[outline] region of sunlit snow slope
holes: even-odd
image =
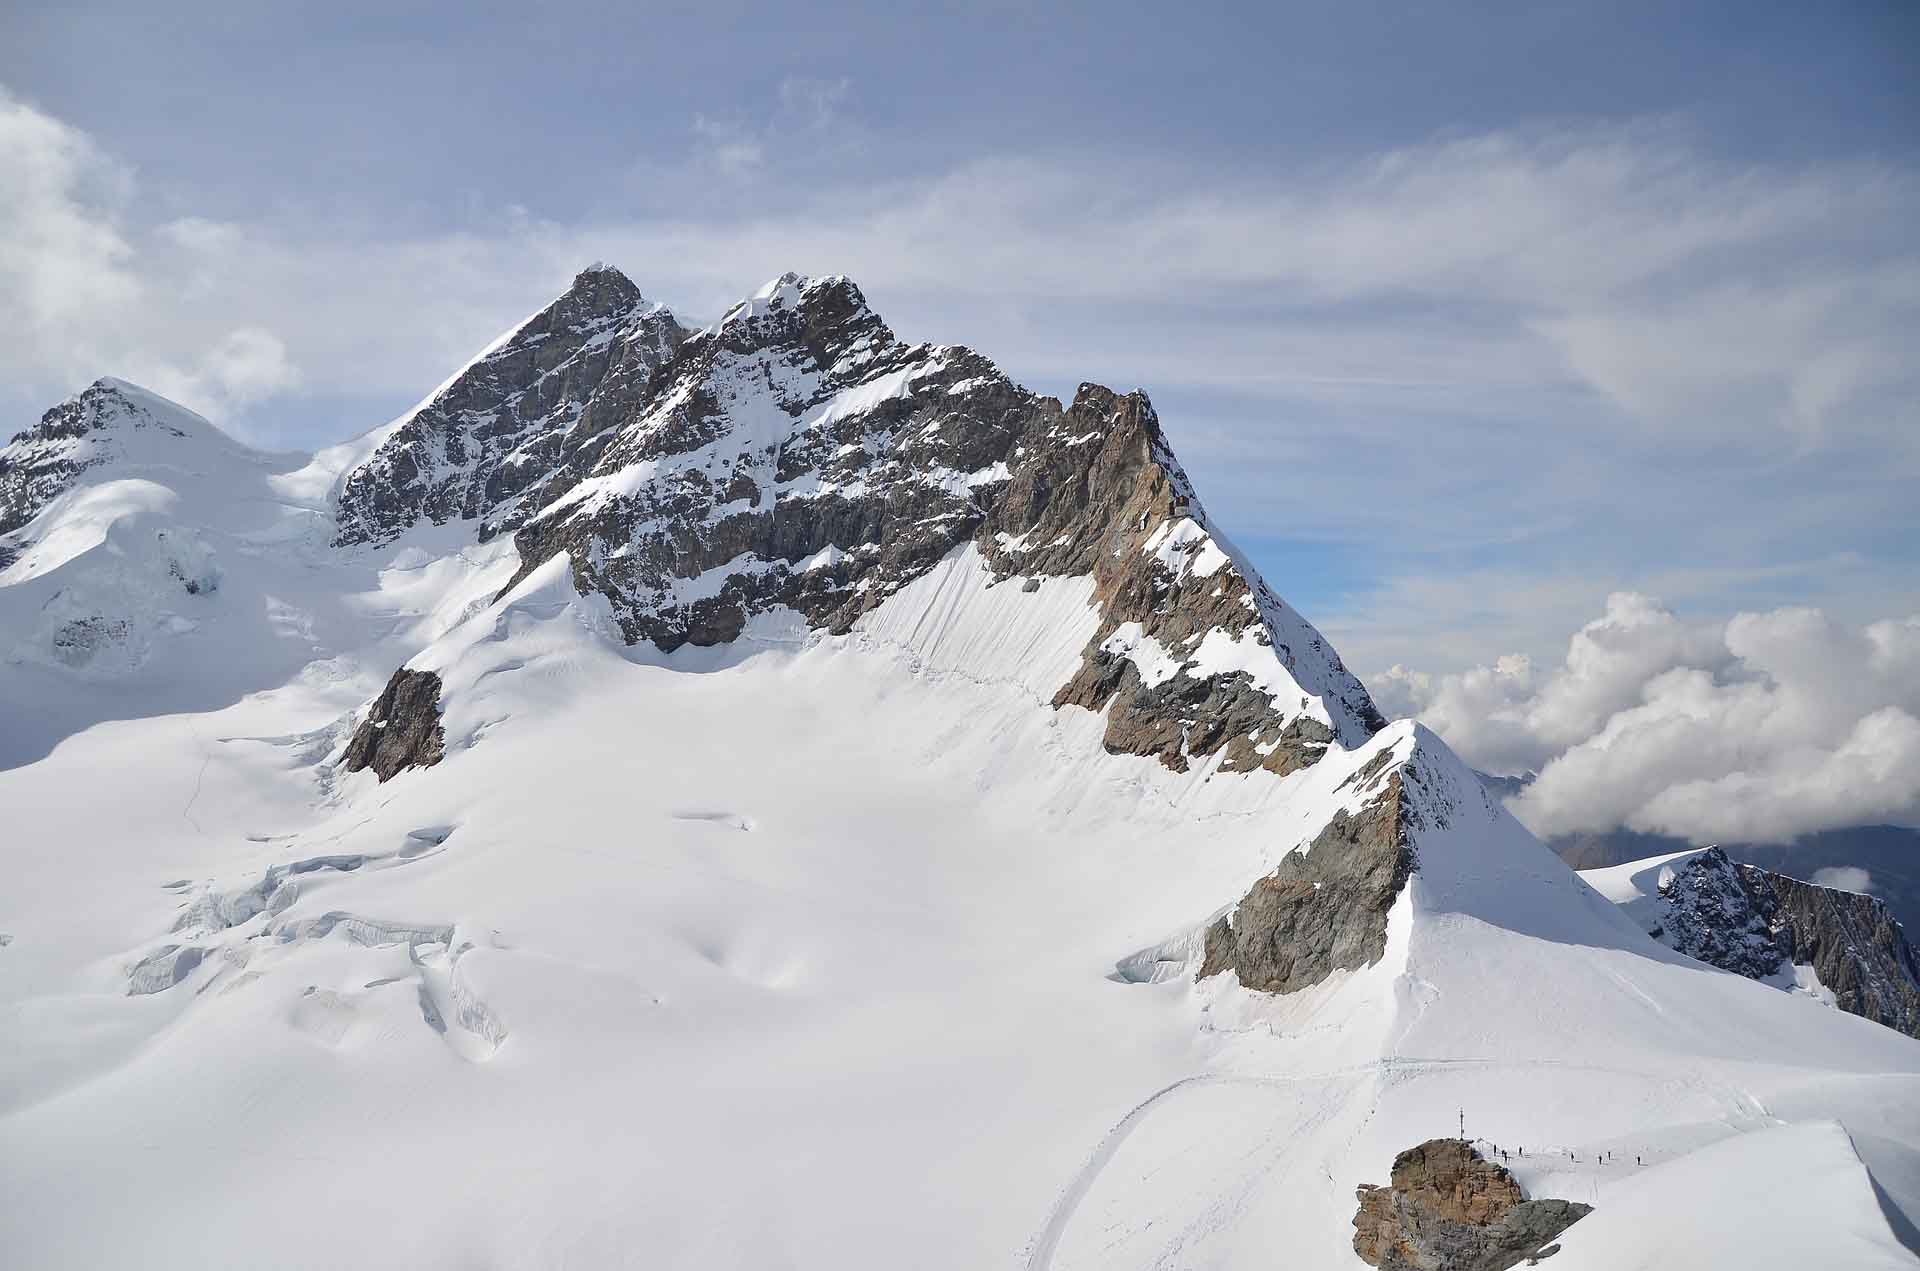
[[[1396,1151],[1455,1128],[1507,1147],[1528,1192],[1594,1203],[1551,1266],[1909,1267],[1920,1200],[1920,1045],[1888,1029],[1689,960],[1660,946],[1528,835],[1430,731],[1378,721],[1344,667],[1211,528],[1145,406],[1090,390],[1072,407],[1031,405],[960,350],[898,350],[861,325],[870,361],[815,346],[821,323],[753,332],[832,289],[796,279],[775,284],[619,394],[773,385],[794,409],[723,445],[656,401],[595,440],[591,385],[553,407],[579,493],[547,519],[599,509],[568,532],[478,536],[494,505],[459,505],[441,522],[373,489],[355,506],[402,509],[344,547],[335,540],[340,493],[384,441],[317,461],[252,455],[197,421],[188,460],[130,454],[66,475],[1,578],[0,757],[0,1261],[11,1267],[183,1266],[1205,1268],[1350,1266],[1355,1184],[1382,1181]],[[1283,994],[1241,988],[1233,970],[1198,978],[1210,928],[1263,877],[1392,793],[1414,866],[1391,901],[1378,959]],[[401,664],[439,676],[445,758],[381,782],[341,760],[379,685]],[[973,428],[900,374],[932,360],[939,395],[1038,413],[1019,445],[925,494],[913,440]],[[782,510],[827,480],[783,456],[790,442],[918,518],[959,517],[974,530],[911,535],[878,514]],[[729,524],[752,574],[671,586],[666,542]],[[100,614],[143,634],[67,659],[47,626]],[[645,613],[609,563],[649,553]],[[805,584],[817,527],[846,558]],[[203,610],[173,568],[220,581]],[[727,504],[681,503],[694,474]],[[813,374],[748,376],[753,356]]]

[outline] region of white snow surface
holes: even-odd
[[[732,646],[661,653],[621,644],[603,598],[576,595],[562,557],[495,597],[517,565],[510,542],[473,547],[450,525],[362,554],[333,550],[320,484],[279,481],[304,463],[224,444],[139,467],[102,465],[44,529],[44,565],[0,588],[0,811],[0,1198],[0,1261],[16,1268],[272,1266],[1141,1268],[1350,1267],[1355,1184],[1385,1181],[1394,1153],[1456,1126],[1506,1147],[1528,1191],[1597,1203],[1551,1266],[1905,1267],[1920,1202],[1920,1043],[1670,953],[1532,838],[1425,728],[1402,722],[1285,778],[1105,754],[1098,715],[1049,705],[1099,624],[1088,578],[995,583],[969,545],[835,638],[786,613],[760,614]],[[1191,976],[1199,929],[1340,812],[1360,809],[1401,765],[1424,830],[1379,963],[1283,998]],[[401,662],[442,675],[446,758],[383,783],[337,767],[347,731]],[[41,613],[67,590],[81,613],[125,620],[142,647],[80,666],[53,656]],[[183,560],[219,585],[190,595],[170,571]]]

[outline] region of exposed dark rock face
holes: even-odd
[[[1679,952],[1753,979],[1765,980],[1785,974],[1793,964],[1810,966],[1841,1009],[1920,1037],[1920,962],[1884,903],[1871,896],[1818,886],[1730,860],[1717,846],[1678,864],[1660,883],[1658,918],[1650,933]]]
[[[1378,961],[1385,951],[1387,913],[1417,863],[1403,815],[1402,776],[1396,771],[1386,778],[1385,788],[1355,816],[1341,810],[1305,851],[1289,851],[1273,874],[1258,880],[1229,914],[1218,919],[1207,932],[1201,979],[1232,968],[1244,986],[1264,992],[1287,993],[1321,982],[1337,969],[1355,969]]]
[[[515,537],[525,571],[565,550],[579,588],[607,595],[629,641],[652,640],[663,649],[732,640],[752,615],[782,605],[796,610],[812,625],[838,632],[968,540],[1006,476],[1006,460],[1035,417],[1058,417],[1059,405],[1016,387],[985,359],[963,348],[901,345],[847,279],[802,280],[790,274],[712,328],[690,337],[653,382],[651,405],[625,424],[576,493],[537,517]]]
[[[45,413],[38,424],[15,435],[0,453],[0,569],[18,555],[22,545],[17,534],[49,503],[67,489],[82,472],[116,458],[122,451],[120,430],[149,429],[182,439],[188,435],[143,407],[140,391],[105,377]]]
[[[339,493],[337,543],[385,543],[422,518],[438,524],[455,519],[485,518],[477,533],[483,539],[518,525],[528,513],[572,486],[591,466],[610,429],[643,397],[652,372],[669,358],[685,334],[667,310],[646,300],[618,270],[596,266],[580,274],[567,292],[465,371],[386,438],[369,459],[349,473]]]
[[[397,670],[347,745],[343,762],[347,772],[371,768],[382,783],[407,767],[430,767],[443,757],[444,735],[440,717],[441,678],[433,671],[402,669]]]
[[[1542,1252],[1553,1239],[1592,1210],[1590,1205],[1555,1199],[1528,1200],[1509,1171],[1483,1158],[1468,1143],[1436,1138],[1397,1155],[1388,1186],[1360,1185],[1353,1249],[1366,1262],[1385,1271],[1505,1271]]]
[[[1307,847],[1290,850],[1273,873],[1257,881],[1236,906],[1207,929],[1200,979],[1232,969],[1243,986],[1263,992],[1288,993],[1317,984],[1337,970],[1353,970],[1376,962],[1384,955],[1388,914],[1418,863],[1414,840],[1424,829],[1445,827],[1456,810],[1454,798],[1417,745],[1403,758],[1385,749],[1343,782],[1360,801],[1355,811],[1341,809]]]

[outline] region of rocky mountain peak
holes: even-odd
[[[480,518],[479,537],[513,531],[524,576],[563,553],[578,589],[606,596],[626,638],[670,649],[735,640],[755,614],[790,609],[812,626],[838,632],[956,551],[975,552],[991,580],[1089,577],[1102,620],[1079,673],[1056,692],[1053,705],[1108,712],[1107,749],[1153,757],[1176,770],[1219,754],[1224,769],[1287,772],[1313,762],[1329,744],[1358,745],[1384,723],[1360,685],[1316,632],[1270,590],[1205,515],[1146,395],[1083,383],[1068,406],[1017,386],[987,358],[960,346],[903,344],[848,277],[780,274],[702,331],[685,332],[616,271],[597,267],[401,422],[342,484],[340,541],[385,541],[419,519]]]
[[[715,327],[694,337],[742,353],[760,349],[788,349],[801,370],[810,366],[816,372],[846,374],[899,342],[889,327],[872,311],[860,289],[847,277],[838,275],[815,279],[789,271],[761,287],[751,296],[730,308]]]
[[[603,262],[596,262],[576,274],[568,288],[542,313],[551,315],[549,322],[552,327],[564,328],[577,324],[588,324],[626,314],[647,303],[639,288],[621,270]]]
[[[97,379],[85,389],[46,411],[37,424],[15,435],[7,450],[24,443],[69,441],[102,435],[147,432],[176,439],[216,439],[231,442],[204,418],[182,406],[126,380],[108,376]]]
[[[794,271],[788,271],[767,282],[749,296],[728,309],[717,326],[723,328],[783,313],[794,314],[807,307],[820,305],[824,301],[844,307],[866,308],[864,297],[852,281],[843,275],[831,275],[816,279]]]
[[[1108,749],[1153,756],[1176,768],[1225,750],[1227,768],[1286,772],[1311,761],[1332,741],[1355,745],[1383,723],[1361,687],[1313,629],[1273,594],[1206,518],[1146,396],[1083,383],[1068,407],[1017,386],[987,359],[964,347],[902,344],[850,279],[784,273],[676,349],[610,434],[592,470],[520,525],[522,576],[559,552],[568,553],[577,586],[608,596],[628,638],[673,647],[733,640],[754,613],[782,607],[800,611],[810,624],[837,631],[969,542],[996,579],[1091,576],[1104,621],[1080,676],[1060,688],[1055,705],[1111,710]]]

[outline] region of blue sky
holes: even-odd
[[[1129,6],[355,5],[7,5],[0,31],[0,304],[0,403],[16,428],[99,373],[120,373],[187,401],[254,442],[304,449],[390,418],[593,259],[609,259],[688,319],[704,321],[781,270],[850,273],[903,337],[974,344],[1034,387],[1065,393],[1082,378],[1149,390],[1211,510],[1365,675],[1395,664],[1446,674],[1519,652],[1550,663],[1615,591],[1644,592],[1691,621],[1804,604],[1856,625],[1920,612],[1920,241],[1920,10],[1907,3]]]

